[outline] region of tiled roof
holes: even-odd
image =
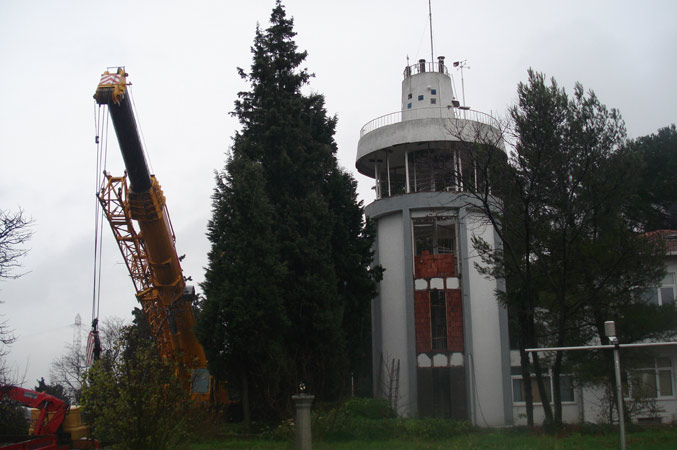
[[[651,232],[645,234],[651,238],[659,238],[663,240],[665,244],[667,254],[677,254],[677,230],[658,230]]]

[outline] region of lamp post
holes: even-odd
[[[605,335],[609,338],[609,343],[613,345],[615,376],[616,380],[617,400],[617,409],[619,418],[620,438],[620,444],[621,450],[625,450],[626,446],[625,437],[625,430],[624,419],[623,402],[621,376],[620,367],[619,342],[616,336],[615,321],[607,321],[604,323],[605,331]]]
[[[304,383],[301,383],[299,387],[299,393],[296,395],[291,395],[296,407],[296,420],[295,424],[296,432],[296,450],[312,450],[311,417],[311,405],[315,396],[306,393],[306,387]]]

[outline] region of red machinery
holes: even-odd
[[[60,399],[48,394],[13,386],[0,386],[0,399],[8,398],[24,406],[39,410],[37,418],[33,414],[32,435],[28,436],[0,436],[0,450],[56,450],[89,449],[99,448],[99,444],[96,440],[84,438],[73,440],[73,435],[64,426],[64,430],[59,430],[67,415],[67,405]],[[74,427],[78,429],[83,427]]]
[[[34,427],[33,435],[37,436],[44,435],[56,435],[57,430],[64,420],[66,413],[66,404],[61,400],[51,395],[26,389],[20,387],[8,386],[0,386],[0,398],[4,397],[8,397],[25,406],[39,409],[40,413],[37,422]],[[49,413],[53,413],[50,418]]]

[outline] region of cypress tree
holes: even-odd
[[[286,414],[291,396],[302,381],[321,400],[332,400],[341,396],[350,372],[364,372],[369,335],[369,303],[375,292],[375,280],[381,273],[369,269],[373,234],[364,222],[362,205],[357,201],[355,180],[338,166],[334,136],[337,119],[327,113],[322,94],[302,94],[312,75],[302,66],[307,54],[298,50],[294,38],[293,21],[278,0],[270,18],[270,26],[262,31],[258,26],[252,48],[253,61],[249,72],[238,69],[242,78],[249,82],[250,89],[238,94],[233,115],[239,119],[242,129],[235,134],[225,168],[217,174],[208,235],[212,245],[203,288],[206,297],[198,324],[198,333],[207,353],[211,372],[227,379],[232,387],[241,390],[246,420],[249,404],[263,407],[260,413]]]

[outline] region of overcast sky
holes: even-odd
[[[209,245],[204,232],[210,217],[214,170],[222,168],[237,122],[230,114],[237,92],[248,87],[238,78],[236,67],[249,68],[256,24],[266,27],[275,0],[225,1],[56,1],[0,0],[0,85],[3,91],[0,107],[0,210],[15,210],[20,207],[35,220],[29,254],[23,261],[27,274],[17,280],[0,282],[0,313],[17,335],[7,362],[21,374],[26,373],[26,386],[32,388],[41,375],[48,379],[50,362],[73,341],[75,315],[82,315],[84,341],[91,321],[93,279],[96,155],[93,94],[101,73],[109,66],[125,65],[152,166],[165,192],[177,239],[178,253],[187,255],[182,267],[197,283],[203,279]],[[500,115],[515,101],[517,83],[525,80],[529,66],[554,78],[571,93],[576,80],[596,92],[602,103],[621,110],[630,137],[644,136],[677,121],[677,34],[675,1],[487,1],[432,1],[435,58],[444,54],[449,62],[466,59],[470,69],[464,71],[466,101],[474,109]],[[407,60],[431,59],[427,0],[285,0],[287,14],[294,17],[298,48],[309,51],[306,67],[316,75],[309,89],[325,94],[328,111],[339,118],[336,136],[340,164],[355,174],[364,203],[373,201],[370,179],[357,175],[354,166],[359,131],[364,122],[399,109],[401,76]],[[101,316],[128,317],[136,303],[133,287],[109,229],[104,229]],[[113,132],[110,132],[108,171],[118,175],[124,171]],[[453,72],[455,86],[460,89],[460,73]]]

